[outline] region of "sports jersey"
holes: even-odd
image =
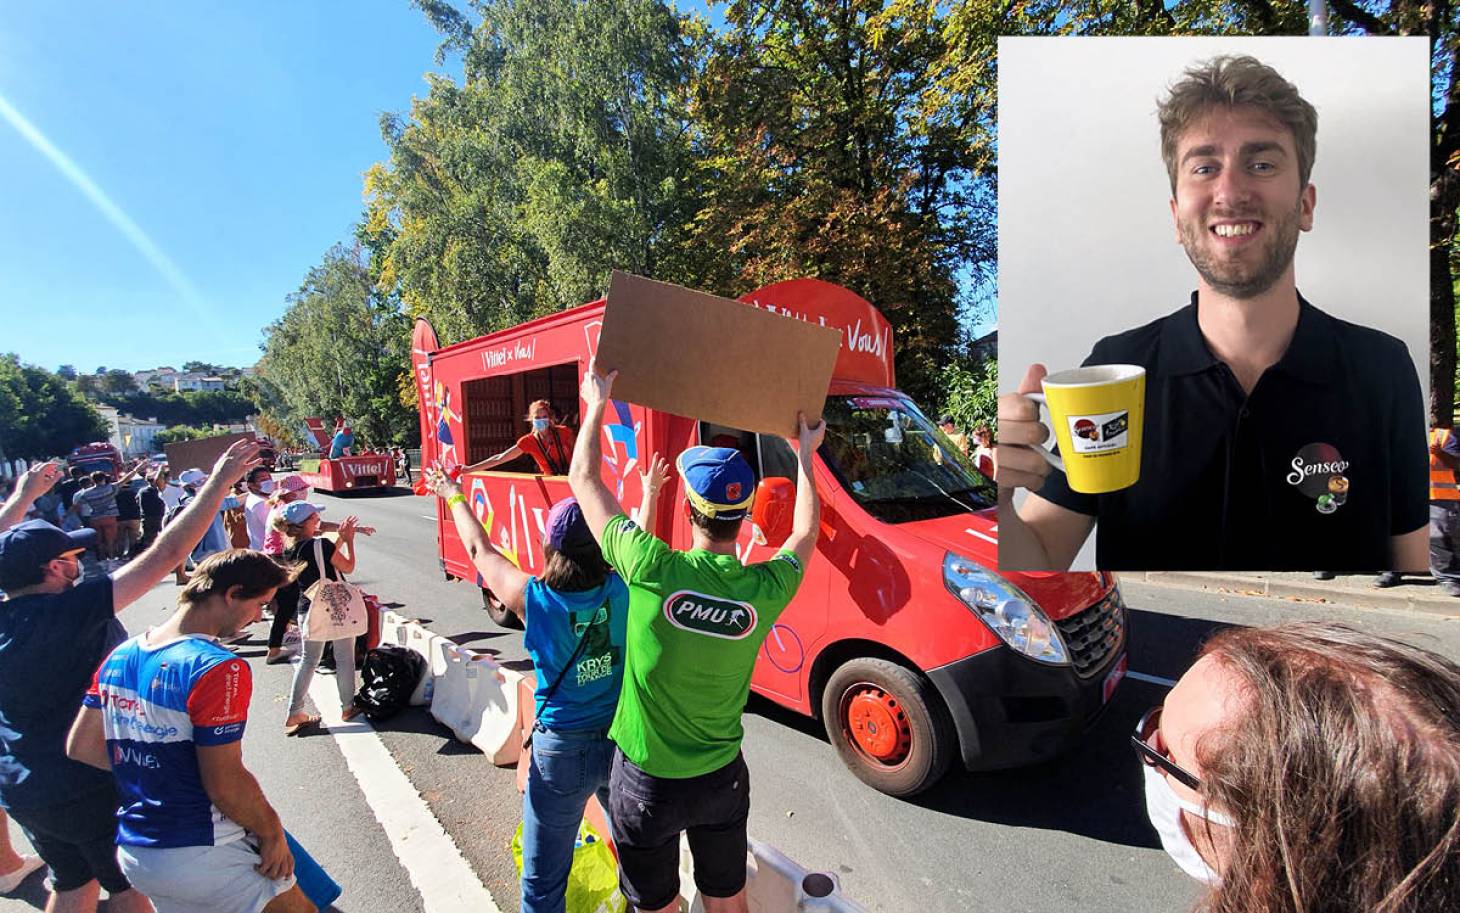
[[[537,720],[548,729],[574,730],[606,727],[613,719],[622,681],[629,594],[621,578],[611,573],[601,586],[578,592],[555,591],[534,577],[524,591],[525,617],[524,645],[537,671]],[[555,681],[559,682],[549,701],[543,702]],[[563,671],[571,658],[573,667]]]
[[[123,643],[101,664],[83,704],[102,711],[107,747],[121,802],[117,843],[150,847],[187,847],[220,845],[243,837],[243,828],[214,807],[203,785],[195,746],[217,746],[242,739],[251,693],[251,675],[248,665],[211,639],[190,635],[150,646],[145,633]]]
[[[801,582],[803,570],[795,553],[784,549],[771,560],[746,566],[733,555],[716,554],[707,550],[675,551],[621,514],[608,521],[600,538],[603,554],[629,586],[630,597],[624,682],[610,736],[627,758],[650,775],[667,778],[688,778],[714,771],[735,760],[743,737],[741,717],[759,647]]]

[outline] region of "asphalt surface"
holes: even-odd
[[[1055,762],[1023,770],[977,774],[956,772],[915,801],[893,799],[868,788],[843,767],[817,724],[756,697],[747,709],[745,751],[754,784],[749,832],[807,867],[837,874],[844,894],[873,911],[1113,911],[1153,913],[1191,908],[1198,888],[1168,860],[1146,822],[1139,770],[1128,747],[1128,735],[1140,714],[1163,699],[1164,686],[1128,678],[1082,747]],[[254,710],[244,754],[290,827],[346,888],[338,909],[418,911],[422,907],[328,734],[286,741],[279,735],[289,667],[255,665]],[[379,726],[382,741],[505,912],[518,910],[516,879],[507,847],[521,814],[513,769],[497,769],[418,708]],[[351,500],[317,495],[335,521],[352,512],[380,531],[362,542],[355,581],[441,634],[510,663],[525,662],[520,632],[498,629],[481,609],[478,591],[466,583],[446,583],[437,567],[431,501],[403,493]],[[1172,588],[1128,578],[1121,584],[1131,610],[1130,669],[1148,676],[1177,679],[1203,638],[1220,626],[1312,618],[1341,620],[1460,658],[1460,625],[1453,618]],[[132,630],[161,617],[172,587],[168,582],[123,616]],[[19,899],[0,898],[0,912],[39,906],[42,894],[33,876]],[[244,646],[243,655],[262,656],[262,644]]]

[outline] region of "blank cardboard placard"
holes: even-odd
[[[218,458],[235,442],[241,440],[251,440],[256,436],[250,433],[233,433],[215,437],[165,444],[164,448],[171,474],[174,479],[184,470],[194,468],[210,473]]]
[[[766,311],[733,300],[617,271],[613,272],[596,359],[600,372],[620,371],[612,389],[612,398],[687,417],[754,432],[785,436],[797,434],[796,415],[801,410],[812,424],[821,416],[841,342],[842,332]]]

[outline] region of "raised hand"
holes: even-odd
[[[798,435],[794,437],[786,437],[788,444],[802,456],[811,456],[823,441],[826,429],[825,419],[820,420],[813,426],[808,426],[804,412],[798,412],[797,416],[798,424]]]
[[[340,523],[337,532],[340,539],[344,541],[352,541],[358,529],[359,518],[353,515],[345,517]]]
[[[591,407],[600,403],[605,403],[610,399],[612,385],[618,374],[617,370],[612,371],[607,376],[599,375],[595,356],[590,361],[580,386],[580,394],[587,405]]]
[[[44,494],[54,486],[63,476],[63,469],[53,462],[45,462],[31,467],[21,474],[17,480],[16,491],[32,501]]]
[[[441,469],[433,466],[425,468],[423,472],[426,488],[441,498],[445,499],[461,491],[460,486],[456,481],[452,479]]]
[[[213,468],[211,476],[220,477],[231,483],[242,478],[249,470],[261,464],[258,454],[260,447],[256,440],[240,440],[231,445],[218,459]]]
[[[656,452],[652,457],[646,470],[640,473],[642,489],[645,493],[657,493],[667,480],[670,470],[667,462],[662,455]]]

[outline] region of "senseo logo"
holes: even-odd
[[[1350,464],[1345,460],[1340,460],[1333,462],[1326,462],[1306,463],[1301,455],[1294,457],[1291,464],[1293,471],[1287,475],[1287,483],[1295,486],[1299,485],[1307,478],[1320,473],[1329,475],[1346,471]]]

